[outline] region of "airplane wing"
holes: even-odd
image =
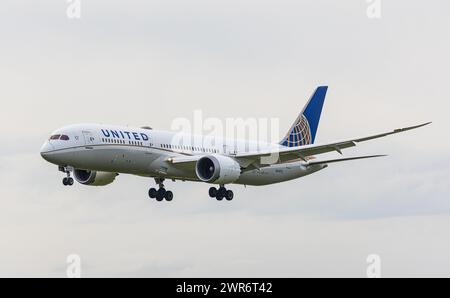
[[[243,153],[237,154],[232,156],[245,168],[253,164],[257,167],[278,163],[282,163],[299,160],[307,161],[310,156],[336,151],[342,155],[342,149],[356,146],[357,143],[366,141],[414,129],[430,124],[432,122],[428,122],[423,124],[402,128],[396,129],[392,131],[365,137],[352,139],[348,140],[325,144],[315,144],[296,147],[282,147],[276,150],[268,151],[263,151]]]

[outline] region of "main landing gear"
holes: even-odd
[[[220,185],[220,186],[218,189],[214,187],[211,187],[209,190],[209,195],[211,198],[215,198],[219,201],[223,200],[224,198],[229,201],[230,201],[233,199],[234,195],[232,190],[228,190],[223,186],[225,185]]]
[[[172,201],[173,197],[173,195],[172,191],[168,190],[167,191],[164,187],[163,181],[165,180],[162,178],[155,178],[155,182],[158,184],[159,188],[157,191],[155,188],[150,188],[148,193],[150,198],[156,198],[157,201],[161,201],[164,199],[167,201]]]
[[[70,169],[68,167],[64,166],[60,166],[59,169],[61,171],[65,173],[66,173],[67,176],[62,179],[62,182],[64,186],[72,186],[74,184],[74,180],[71,176],[70,178]]]

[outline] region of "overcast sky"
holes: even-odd
[[[294,1],[256,0],[193,1],[179,0],[141,1],[81,0],[81,19],[67,19],[65,0],[2,0],[0,12],[0,136],[0,276],[65,276],[67,254],[81,255],[83,276],[215,277],[240,277],[365,276],[368,254],[380,254],[382,276],[450,276],[450,159],[448,134],[450,25],[448,1],[382,0],[381,18],[368,18],[366,0],[337,1],[329,0]],[[120,175],[112,185],[97,188],[77,184],[69,188],[61,185],[62,173],[39,156],[40,146],[54,129],[71,123],[96,122],[126,125],[149,125],[157,129],[169,129],[177,116],[192,119],[194,110],[201,110],[205,117],[279,118],[281,135],[287,130],[316,86],[330,85],[316,140],[322,142],[369,134],[429,121],[434,124],[418,130],[362,144],[345,152],[346,156],[365,154],[390,154],[387,158],[331,165],[323,171],[301,179],[265,187],[230,186],[236,196],[232,202],[218,202],[207,196],[208,184],[166,182],[175,195],[173,202],[158,203],[147,198],[147,189],[155,184],[152,179]]]

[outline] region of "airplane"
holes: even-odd
[[[273,143],[208,136],[185,134],[155,130],[149,127],[136,127],[96,124],[78,124],[63,127],[54,131],[42,147],[40,153],[45,160],[58,166],[58,169],[66,174],[62,181],[64,185],[73,185],[74,179],[83,185],[102,186],[112,183],[119,174],[130,174],[153,178],[159,189],[151,187],[148,192],[149,197],[158,201],[172,201],[173,192],[165,189],[164,183],[165,179],[203,182],[218,186],[209,187],[209,196],[220,201],[224,199],[231,201],[234,196],[233,191],[226,188],[225,185],[234,184],[258,186],[278,183],[306,176],[324,169],[330,164],[352,160],[381,157],[386,155],[371,155],[322,160],[317,160],[315,156],[333,151],[342,155],[342,150],[353,147],[362,142],[414,129],[430,124],[430,122],[369,136],[321,144],[314,143],[322,110],[328,87],[319,85],[282,140],[277,143]]]

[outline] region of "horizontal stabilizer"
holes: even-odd
[[[371,155],[369,156],[364,156],[345,158],[328,160],[318,161],[309,162],[306,166],[310,166],[320,164],[325,164],[339,162],[354,160],[361,159],[374,158],[379,157],[383,157],[388,155]]]

